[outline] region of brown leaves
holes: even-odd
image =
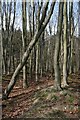
[[[70,117],[72,118],[77,117],[78,112],[79,112],[78,108],[79,104],[79,95],[77,91],[77,85],[79,84],[79,80],[76,80],[78,78],[79,77],[75,75],[75,77],[73,76],[71,76],[71,80],[69,81],[72,81],[69,86],[69,88],[68,90],[64,90],[59,92],[54,91],[53,86],[53,80],[46,80],[46,77],[42,79],[41,80],[37,85],[34,82],[30,83],[30,87],[26,89],[23,89],[22,86],[22,80],[18,81],[11,94],[9,99],[5,101],[2,101],[5,106],[4,108],[3,106],[3,118],[8,117],[12,117],[12,118],[16,117],[20,117],[25,115],[25,117],[35,117],[39,115],[39,117],[43,116],[44,117],[48,116],[49,113],[52,113],[52,111],[62,111],[59,113],[63,113],[62,116],[65,114],[66,117]],[[3,83],[4,88],[5,87],[7,86],[6,81],[3,82]],[[53,112],[55,118],[56,117],[54,113]],[[75,79],[74,81],[73,77]],[[49,116],[50,118],[50,115]]]

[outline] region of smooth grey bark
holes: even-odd
[[[53,2],[52,2],[49,13],[48,14],[46,18],[45,19],[44,23],[42,22],[40,29],[36,30],[36,32],[33,38],[28,46],[26,51],[23,56],[22,59],[21,63],[19,64],[14,73],[12,76],[12,77],[9,84],[5,90],[3,95],[3,99],[7,99],[16,82],[17,81],[17,77],[25,64],[27,60],[28,59],[31,52],[31,51],[38,40],[38,39],[44,30],[50,19],[53,12],[54,6],[55,6],[55,2],[56,0]]]
[[[68,44],[70,44],[70,46],[68,48],[68,56],[67,69],[67,73],[69,76],[71,65],[71,23],[72,13],[71,15],[72,11],[71,7],[72,8],[71,6],[71,2],[69,2],[69,21],[68,28],[68,32],[69,38],[68,36],[69,41],[68,39]]]
[[[55,47],[54,56],[54,70],[55,78],[54,85],[54,89],[59,90],[61,90],[61,77],[60,73],[59,60],[60,49],[61,35],[62,28],[63,14],[63,6],[64,4],[65,3],[61,2],[59,4],[59,9],[58,22],[58,26],[57,35],[55,43]]]
[[[32,15],[31,6],[31,0],[28,5],[29,5],[28,12],[29,24],[29,31],[30,33],[29,38],[30,36],[29,43],[32,38],[33,35],[34,37],[33,32],[35,30],[32,30],[33,26],[32,26],[31,25],[32,22],[33,22],[33,25],[34,25],[34,21],[33,21],[34,17],[33,13]],[[30,76],[32,79],[32,64],[33,52],[31,52],[29,60],[30,67],[29,71],[30,69]],[[32,20],[31,22],[31,18]],[[33,2],[34,2],[34,1],[33,0]],[[33,11],[34,11],[34,10],[33,9]]]
[[[75,57],[75,72],[78,72],[79,70],[79,56],[78,58],[79,54],[79,39],[75,39],[75,54],[76,52]]]
[[[39,43],[40,39],[39,38],[38,43],[37,41],[35,48],[36,46],[36,59],[35,57],[36,61],[35,74],[36,82],[38,82],[38,74],[40,69],[38,68],[40,68],[39,65],[40,65],[39,62],[39,52],[40,44]],[[38,3],[38,11],[36,15],[36,29],[40,28],[39,27],[40,21],[40,16],[41,6],[39,4],[39,0]],[[47,9],[46,10],[47,12]],[[44,17],[45,19],[45,16]]]
[[[32,18],[31,18],[29,14],[29,19],[32,19],[32,30],[32,32],[30,27],[30,32],[31,31],[30,35],[31,39],[34,35],[35,31],[35,4],[34,0],[33,0],[32,7]],[[34,66],[35,66],[35,58],[36,58],[35,54],[36,50],[35,49],[35,45],[32,52],[31,51],[30,60],[30,76],[32,80],[33,65],[33,58],[34,60]],[[31,20],[29,20],[29,24],[31,24],[30,22]],[[30,8],[31,10],[31,6],[29,6]],[[30,26],[31,28],[31,25],[29,25]],[[32,34],[31,35],[31,33],[32,33]],[[35,69],[34,70],[35,72]],[[34,67],[34,68],[35,68],[35,67]]]
[[[26,31],[27,24],[26,11],[26,0],[24,0],[22,3],[22,35],[23,49],[23,55],[25,53],[27,45],[27,38],[26,33],[27,29]],[[28,87],[27,76],[27,63],[26,63],[23,68],[23,88],[24,88]]]
[[[44,62],[43,64],[44,56],[44,31],[43,31],[40,42],[40,77],[42,77],[44,69]]]
[[[63,72],[63,31],[62,29],[61,40],[61,48],[60,59],[60,63],[61,75]]]
[[[11,72],[11,68],[12,66],[11,66],[11,63],[12,61],[11,62],[12,52],[13,50],[12,50],[12,40],[13,40],[13,33],[14,33],[14,23],[15,23],[15,16],[16,16],[16,0],[14,0],[14,13],[13,14],[14,14],[13,21],[11,25],[11,33],[8,34],[10,35],[10,38],[9,38],[9,44],[10,44],[10,52],[9,52],[9,55],[10,57],[9,57],[10,64],[9,64],[9,72]],[[11,2],[10,2],[9,23],[8,23],[8,27],[10,27],[10,22],[11,22],[11,10],[12,10],[12,0],[11,0]],[[10,31],[8,30],[8,31]],[[9,28],[8,28],[9,29]]]
[[[43,47],[44,38],[44,34],[43,33],[45,32],[43,32],[40,38],[37,46],[38,48],[38,73],[40,73],[40,77],[42,77],[42,71],[43,63],[42,65],[43,61],[42,63],[43,51],[44,48]],[[39,1],[39,0],[38,1],[38,15],[37,20],[38,18],[38,24],[40,21],[40,12],[43,4],[43,0],[40,2]]]
[[[63,77],[61,85],[61,87],[64,87],[68,85],[67,82],[67,1],[65,0],[64,5],[64,14],[63,12],[64,16],[64,32],[63,36],[64,42],[64,50],[63,63]]]
[[[36,69],[35,74],[36,82],[38,82],[38,78],[39,66],[39,45],[37,41],[36,48]]]
[[[29,16],[29,28],[30,34],[30,38],[32,38],[32,32],[31,19],[31,15],[32,17],[31,12],[31,3],[29,2],[28,14]]]
[[[2,46],[3,46],[3,72],[4,74],[7,74],[7,44],[5,45],[5,48],[3,44],[3,41],[5,40],[4,34],[6,33],[4,32],[4,28],[3,28],[3,19],[4,19],[4,14],[5,14],[5,28],[7,32],[7,11],[6,11],[6,5],[4,1],[3,4],[4,5],[4,14],[3,14],[3,10],[2,13],[1,13],[2,15],[1,15],[1,23],[2,23]],[[9,41],[6,39],[7,42]],[[7,36],[7,35],[6,35]],[[7,38],[7,37],[6,38]]]
[[[6,28],[6,33],[7,33],[6,35],[7,35],[6,41],[7,40],[7,44],[5,48],[5,52],[4,53],[6,53],[4,54],[5,58],[4,59],[5,59],[5,71],[6,71],[6,74],[9,74],[9,60],[7,56],[7,52],[9,54],[9,52],[7,48],[9,47],[9,29],[8,29],[8,24],[10,23],[8,22],[8,0],[7,3],[5,1],[4,4],[5,4],[5,15],[6,17],[5,17],[5,28]],[[10,55],[9,58],[10,58]],[[9,15],[11,15],[9,14]],[[11,9],[10,9],[11,10]],[[10,12],[9,12],[10,13]]]
[[[68,30],[69,28],[68,32],[69,38],[68,44],[70,44],[69,48],[68,49],[68,74],[71,73],[75,72],[74,71],[74,62],[73,64],[74,60],[74,55],[73,51],[74,47],[74,42],[73,38],[74,28],[75,30],[73,23],[74,25],[73,12],[73,2],[69,2],[69,23]]]
[[[51,55],[52,51],[51,53],[52,49],[51,47],[52,45],[51,40],[49,40],[48,45],[48,62],[49,66],[48,64],[49,68],[48,70],[50,73],[52,66],[52,62],[51,58],[52,56]],[[49,30],[50,36],[52,33],[52,28],[50,23],[49,25]]]
[[[73,29],[74,25],[73,27],[74,22],[73,15],[73,2],[71,2],[71,16],[70,21],[71,19],[71,25],[69,26],[71,27],[70,30],[71,37],[70,35],[71,39],[71,64],[70,73],[73,73],[74,71],[74,53],[73,55],[74,46],[73,33],[72,35],[73,31]]]

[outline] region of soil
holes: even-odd
[[[65,118],[75,118],[79,119],[80,109],[80,93],[79,95],[80,89],[80,74],[78,73],[76,74],[69,75],[68,80],[69,86],[65,88],[61,91],[55,91],[54,88],[54,81],[51,76],[52,75],[43,76],[45,77],[40,78],[38,83],[36,85],[35,79],[32,80],[28,78],[29,80],[29,87],[25,89],[23,89],[22,82],[22,76],[19,77],[16,84],[10,94],[8,99],[2,101],[2,118],[62,118],[65,120]],[[4,90],[7,86],[10,80],[11,76],[12,75],[10,75],[5,76],[4,74],[2,84],[2,90],[4,93]]]

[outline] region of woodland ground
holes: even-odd
[[[51,77],[50,75],[45,76],[41,79],[40,79],[38,84],[34,83],[34,79],[32,80],[29,79],[30,85],[31,86],[26,89],[23,89],[22,86],[22,76],[20,75],[14,88],[10,94],[8,100],[3,100],[2,103],[2,117],[5,118],[37,118],[35,117],[42,118],[55,118],[55,119],[59,118],[63,118],[63,120],[65,120],[65,118],[78,118],[79,120],[80,108],[80,93],[79,95],[80,89],[80,74],[78,73],[76,74],[69,75],[68,79],[69,87],[66,88],[62,91],[58,91],[58,92],[53,89],[54,81]],[[2,86],[3,90],[4,92],[4,90],[8,84],[10,80],[11,76],[12,75],[6,75],[8,76],[3,76]]]

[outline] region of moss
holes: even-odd
[[[74,97],[70,95],[68,99],[69,102],[72,103],[73,103],[74,99]]]
[[[51,100],[55,100],[55,101],[59,99],[58,96],[54,95],[51,97]]]
[[[59,119],[57,118],[63,118],[63,120],[65,120],[66,116],[62,111],[56,110],[57,111],[53,111],[46,115],[48,117]]]

